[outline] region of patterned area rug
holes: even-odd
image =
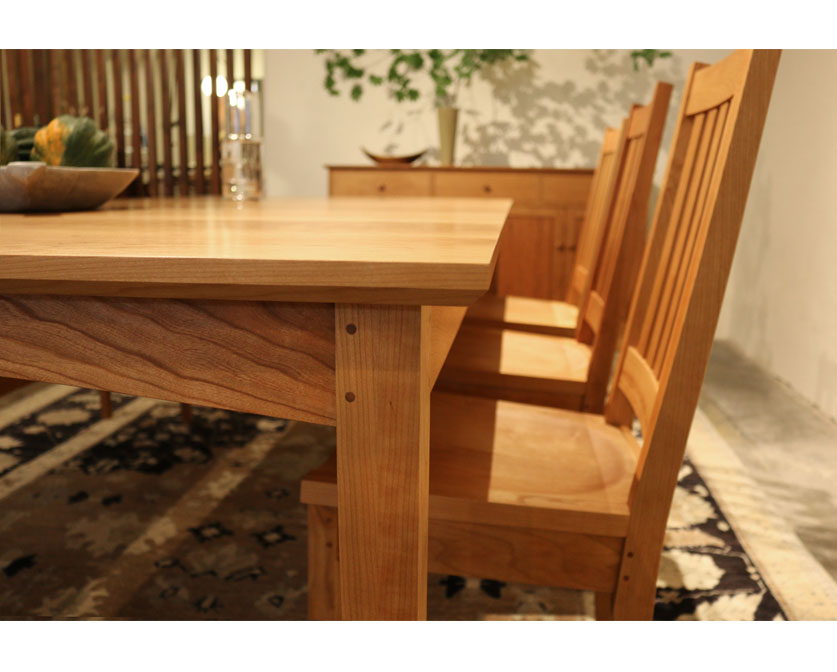
[[[100,420],[98,393],[62,386],[34,386],[0,409],[0,619],[304,619],[306,615],[306,513],[298,498],[298,479],[329,456],[336,446],[333,428],[197,407],[190,427],[181,420],[177,404],[114,394],[114,417]],[[683,464],[669,525],[658,585],[655,619],[746,620],[784,620],[786,615],[692,462]],[[593,613],[593,594],[461,577],[429,575],[428,611],[430,619],[590,619]]]

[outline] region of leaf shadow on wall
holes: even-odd
[[[464,165],[527,165],[535,167],[589,167],[595,165],[605,128],[627,115],[633,103],[648,103],[657,80],[675,83],[682,79],[682,68],[676,56],[656,64],[652,70],[642,65],[637,72],[625,50],[591,50],[584,62],[584,69],[589,75],[582,84],[572,78],[562,81],[547,81],[540,78],[538,62],[507,63],[480,74],[490,86],[494,98],[500,105],[495,105],[489,120],[485,110],[466,108],[460,111],[460,151],[456,162]]]

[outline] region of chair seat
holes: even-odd
[[[622,537],[627,529],[629,495],[640,447],[628,431],[606,424],[602,416],[516,403],[434,392],[431,407],[430,486],[430,519]],[[300,497],[305,504],[337,507],[336,462],[334,458],[304,478]]]
[[[568,302],[525,297],[509,296],[499,296],[487,293],[468,309],[466,320],[474,324],[567,337],[574,337],[578,320],[578,307]]]
[[[437,389],[466,394],[580,410],[585,391],[591,355],[591,347],[572,338],[479,326],[465,323],[459,331],[437,381]]]

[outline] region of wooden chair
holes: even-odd
[[[599,215],[602,240],[593,262],[587,268],[577,264],[573,286],[580,292],[581,283],[586,285],[584,302],[575,336],[569,337],[474,324],[466,321],[457,336],[437,384],[437,389],[509,400],[597,412],[601,412],[612,367],[618,334],[624,321],[642,254],[652,180],[672,87],[658,82],[651,102],[645,106],[634,106],[623,126],[613,162],[613,181]]]
[[[211,103],[218,98],[218,71],[223,68],[229,87],[236,79],[235,61],[239,61],[239,79],[247,90],[253,89],[252,50],[0,50],[0,121],[7,128],[44,125],[59,114],[89,116],[114,139],[116,166],[139,168],[140,175],[125,192],[125,196],[191,196],[220,193],[220,146],[218,106]],[[110,392],[101,391],[102,417],[110,417],[112,408]],[[186,404],[180,406],[185,421],[190,421],[192,409]],[[205,110],[209,113],[209,136],[205,138],[204,123]],[[3,110],[3,102],[7,97],[10,104]]]
[[[714,66],[693,65],[689,74],[664,182],[628,318],[625,340],[605,416],[435,392],[432,400],[430,484],[429,571],[596,591],[599,618],[648,619],[653,615],[656,582],[667,519],[710,351],[744,209],[779,58],[779,51],[737,51]],[[309,505],[309,614],[315,618],[336,618],[340,612],[335,464],[334,459],[303,480],[302,500]],[[637,442],[630,429],[637,417],[645,439]]]
[[[565,302],[520,296],[502,296],[492,293],[486,294],[467,310],[465,323],[486,327],[507,328],[530,332],[574,337],[579,321],[579,312],[585,300],[605,226],[607,205],[614,185],[621,129],[606,128],[596,168],[594,172],[584,218],[579,237],[575,261]]]

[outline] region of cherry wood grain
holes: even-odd
[[[486,327],[505,328],[514,330],[568,337],[574,337],[577,329],[579,311],[576,305],[565,302],[526,297],[486,294],[469,308],[466,315],[469,323]]]
[[[341,620],[342,614],[340,598],[338,544],[338,520],[336,508],[328,507],[308,506],[308,575],[313,579],[309,582],[311,587],[308,592],[308,620]]]
[[[107,50],[97,49],[95,53],[96,58],[97,86],[97,92],[98,96],[96,110],[96,118],[100,128],[109,133],[111,132],[108,108],[107,83],[112,75],[108,73],[106,66],[106,60]]]
[[[94,76],[93,61],[93,50],[87,49],[81,50],[82,65],[81,69],[84,95],[84,105],[82,109],[84,115],[95,119],[96,115],[95,103],[93,91],[93,80]]]
[[[431,398],[430,482],[429,513],[432,520],[444,520],[571,533],[590,533],[599,536],[624,537],[628,524],[629,508],[627,504],[640,449],[633,436],[604,422],[602,416],[502,401],[488,400],[436,391]],[[302,482],[301,499],[306,503],[332,507],[338,506],[336,464],[332,459],[308,474]]]
[[[476,576],[485,579],[539,585],[557,585],[583,590],[608,591],[616,580],[623,540],[613,537],[603,537],[483,524],[431,519],[428,534],[428,570],[434,574]],[[333,531],[339,520],[338,509],[324,506],[309,505],[309,536],[309,577],[308,618],[315,620],[339,620],[341,616],[339,576],[340,554],[339,541]],[[596,615],[599,620],[607,619],[608,609],[597,600]],[[582,557],[595,557],[596,563],[580,561]],[[597,592],[604,597],[613,597],[607,592]]]
[[[426,615],[427,537],[429,465],[429,419],[430,309],[418,306],[374,306],[343,304],[335,307],[337,426],[337,470],[340,482],[338,497],[341,514],[339,524],[341,601],[343,618],[360,620],[403,619],[423,619]]]
[[[437,379],[463,321],[467,308],[458,306],[430,306],[430,361],[429,365],[430,387],[434,385]]]
[[[159,50],[157,54],[159,67],[161,94],[161,122],[163,142],[163,167],[165,196],[174,196],[173,154],[172,130],[177,119],[171,99],[169,81],[170,61],[166,50]]]
[[[146,99],[146,121],[145,125],[146,137],[146,151],[148,175],[148,192],[150,196],[157,196],[159,192],[156,130],[157,126],[156,119],[156,105],[157,97],[155,91],[154,61],[151,49],[145,49],[144,56],[145,91]]]
[[[34,92],[30,83],[32,82],[32,67],[31,60],[32,50],[23,49],[19,51],[20,80],[22,85],[22,117],[23,125],[34,125]]]
[[[139,88],[137,50],[127,50],[128,78],[130,101],[130,117],[131,157],[130,166],[140,170],[140,175],[134,182],[132,186],[134,195],[143,195],[144,191],[143,179],[142,150],[142,137],[140,113],[140,101]]]
[[[123,88],[123,69],[124,55],[122,50],[111,50],[111,57],[113,84],[114,108],[114,128],[113,133],[116,138],[116,157],[117,161],[116,165],[120,167],[127,167],[125,131],[125,117]]]
[[[189,195],[189,159],[185,121],[187,117],[186,112],[186,101],[187,97],[184,55],[182,49],[174,50],[175,58],[175,73],[177,104],[178,171],[179,169],[178,195],[182,197]]]
[[[79,386],[333,425],[335,421],[333,309],[327,304],[152,300],[80,297],[0,296],[0,375]]]
[[[121,200],[99,211],[53,215],[5,215],[0,222],[0,292],[33,291],[32,281],[52,283],[56,291],[82,293],[87,282],[91,292],[182,298],[184,286],[192,289],[186,296],[197,298],[236,298],[239,287],[250,298],[254,286],[276,299],[350,302],[362,297],[377,302],[453,305],[466,305],[488,289],[496,260],[497,245],[511,202],[485,199],[266,199],[241,207],[216,197],[196,199]]]
[[[244,75],[245,89],[248,91],[252,90],[252,50],[248,49],[244,49]]]
[[[220,162],[219,107],[220,101],[217,86],[218,73],[217,50],[209,49],[209,59],[211,90],[209,103],[210,107],[210,139],[209,144],[211,152],[211,160],[210,193],[216,194],[220,193]]]
[[[51,98],[51,116],[55,117],[62,113],[64,104],[64,100],[62,97],[62,84],[63,80],[62,67],[62,56],[60,50],[53,49],[48,51],[49,60]]]
[[[206,194],[205,186],[204,165],[204,149],[203,112],[203,97],[201,91],[201,84],[202,76],[200,51],[195,48],[192,52],[192,83],[194,118],[195,167],[194,172],[194,194]]]

